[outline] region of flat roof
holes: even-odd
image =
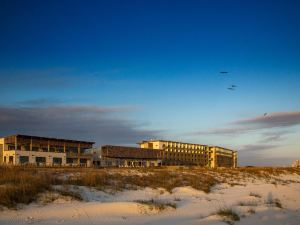
[[[209,147],[220,148],[225,150],[234,151],[232,152],[237,152],[237,151],[227,148],[219,146],[211,146]]]
[[[154,139],[152,140],[143,140],[140,142],[138,142],[138,144],[150,142],[160,141],[161,142],[170,142],[183,144],[198,145],[207,146],[209,145],[201,144],[194,143],[182,142],[178,141],[166,140],[158,139]]]
[[[140,142],[136,144],[139,144],[151,142],[157,142],[155,141],[165,142],[170,142],[184,144],[195,145],[199,145],[203,146],[212,147],[221,148],[225,150],[229,150],[232,151],[237,152],[237,151],[227,148],[219,146],[213,146],[201,144],[191,143],[176,141],[167,140],[157,139],[151,139],[153,140],[149,139],[151,140],[143,140]]]
[[[39,139],[46,140],[61,141],[65,142],[82,143],[91,144],[95,144],[95,142],[87,141],[74,140],[70,139],[65,139],[49,137],[34,136],[30,135],[16,134],[12,135],[9,135],[1,138],[8,138],[15,137],[28,138]]]

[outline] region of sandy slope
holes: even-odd
[[[226,207],[231,208],[240,215],[240,221],[234,223],[236,224],[254,225],[265,224],[279,225],[283,224],[290,225],[300,225],[300,183],[278,184],[268,184],[261,180],[256,182],[251,181],[243,182],[239,185],[231,187],[227,184],[217,185],[209,194],[187,187],[174,188],[171,194],[162,190],[155,190],[148,188],[141,190],[120,192],[112,195],[92,189],[80,186],[79,190],[86,201],[82,202],[72,201],[57,201],[53,203],[45,205],[37,204],[32,204],[16,211],[12,210],[8,210],[0,211],[0,224],[47,224],[51,225],[56,224],[64,224],[117,225],[126,224],[130,225],[139,224],[175,225],[224,224],[223,218],[214,214],[221,208]],[[177,209],[168,208],[162,212],[152,210],[147,206],[134,202],[138,200],[151,200],[152,198],[161,202],[169,202],[176,203]],[[282,175],[281,179],[297,181],[300,182],[300,176],[294,175]],[[283,208],[276,207],[273,203],[275,199],[279,199]],[[252,209],[256,213],[251,214],[248,209]],[[251,192],[258,196],[250,196]]]

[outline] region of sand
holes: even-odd
[[[290,181],[285,184],[269,183],[262,180],[247,180],[240,182],[240,185],[231,186],[227,184],[221,184],[214,187],[212,191],[208,194],[194,189],[190,187],[180,187],[173,189],[172,194],[162,189],[155,189],[147,188],[139,190],[131,190],[110,194],[90,188],[84,187],[80,187],[76,189],[85,200],[81,202],[67,199],[59,199],[49,204],[33,203],[18,210],[9,210],[7,209],[0,211],[0,225],[17,224],[15,225],[33,224],[50,225],[57,224],[68,225],[81,225],[85,224],[94,225],[119,225],[123,224],[134,225],[155,225],[214,225],[230,223],[232,224],[255,225],[263,224],[270,225],[300,225],[300,175],[281,175],[280,179]],[[176,209],[167,206],[165,210],[160,211],[135,201],[142,201],[153,200],[163,203],[172,203],[177,205]],[[221,217],[215,213],[222,208],[231,209],[239,215],[240,221],[231,221],[225,222],[228,218]],[[276,200],[282,205],[275,205]]]

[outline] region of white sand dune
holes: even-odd
[[[231,186],[227,184],[218,185],[213,188],[212,192],[208,194],[194,189],[190,187],[180,187],[173,189],[172,194],[162,189],[154,189],[148,188],[140,190],[129,190],[113,194],[109,194],[85,187],[79,187],[78,191],[81,193],[85,201],[81,202],[75,201],[58,201],[45,205],[41,205],[36,203],[26,206],[19,210],[5,210],[0,212],[0,225],[17,224],[15,225],[32,224],[51,225],[56,224],[69,225],[81,225],[85,224],[94,225],[140,225],[211,225],[225,224],[224,219],[215,213],[221,208],[229,208],[236,212],[240,217],[240,221],[233,222],[234,224],[253,225],[265,224],[270,225],[300,225],[300,182],[300,175],[281,175],[281,180],[294,181],[286,184],[273,184],[267,183],[262,180],[240,182],[241,185]],[[169,208],[163,211],[151,210],[148,206],[135,202],[142,200],[150,200],[153,199],[160,202],[167,202],[176,203],[177,209]],[[278,205],[274,204],[275,200],[281,202],[282,208]]]

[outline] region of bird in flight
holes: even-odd
[[[264,113],[264,117],[267,116],[267,113]]]
[[[222,71],[219,73],[224,74],[228,74],[228,72],[226,71]]]
[[[237,85],[236,87],[236,85],[232,85],[226,89],[228,89],[228,90],[232,91],[236,90]]]

